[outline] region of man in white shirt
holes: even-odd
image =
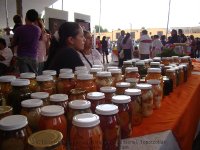
[[[7,47],[5,39],[1,38],[0,39],[0,75],[1,75],[5,74],[7,69],[10,65],[11,59],[12,61],[13,54],[10,48]]]
[[[152,58],[158,56],[156,55],[161,53],[161,50],[163,46],[160,40],[159,41],[159,36],[158,35],[154,35],[154,41],[152,43]]]

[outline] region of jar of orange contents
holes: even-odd
[[[36,76],[35,73],[29,72],[25,72],[27,73],[21,73],[20,76],[21,79],[29,79],[30,80],[30,84],[29,87],[31,91],[32,92],[36,92],[37,86]]]
[[[57,81],[57,72],[54,70],[46,70],[42,71],[42,74],[45,75],[49,75],[53,77],[53,79],[54,87],[53,85],[54,93],[58,92],[57,91],[56,87]]]
[[[121,69],[110,69],[107,71],[111,72],[111,73],[113,80],[113,86],[115,86],[117,82],[122,82],[123,80],[122,73]]]
[[[170,64],[169,59],[168,57],[162,57],[162,64],[165,64],[163,65],[168,66]]]
[[[133,126],[137,126],[141,124],[143,119],[142,110],[141,92],[141,90],[139,89],[128,89],[126,90],[125,91],[125,95],[127,95],[131,97],[131,102],[130,102],[132,109],[132,124]]]
[[[96,80],[97,90],[99,91],[101,87],[108,86],[113,86],[113,79],[111,73],[112,72],[108,72],[104,71],[102,72],[98,72],[96,76]]]
[[[67,121],[64,115],[64,108],[62,106],[54,105],[48,105],[50,106],[45,106],[41,108],[41,116],[39,122],[39,126],[40,130],[51,129],[57,130],[61,132],[63,135],[63,143],[66,144],[67,136]]]
[[[73,100],[84,99],[86,99],[86,91],[82,89],[78,88],[77,89],[73,89],[70,91],[69,98],[69,102]]]
[[[151,80],[159,80],[160,82],[161,87],[163,88],[163,76],[161,74],[161,69],[159,68],[149,68],[148,71],[148,73],[145,79],[146,81]]]
[[[183,66],[179,65],[181,66],[178,66],[180,74],[179,84],[182,84],[184,81],[184,75]]]
[[[119,110],[118,111],[118,106],[111,104],[102,104],[97,106],[95,112],[99,115],[100,119],[100,126],[103,132],[103,150],[116,150],[120,149],[120,138],[121,140],[120,131],[120,122],[118,114]]]
[[[41,99],[43,102],[43,106],[49,105],[49,93],[45,92],[34,92],[36,93],[32,93],[31,96],[32,99]]]
[[[67,114],[67,109],[68,99],[68,95],[64,94],[54,94],[50,96],[50,105],[59,105],[63,107],[65,111],[65,114]]]
[[[90,68],[90,74],[92,74],[94,78],[95,80],[96,78],[96,76],[97,72],[101,72],[102,70],[102,68]]]
[[[110,104],[112,103],[112,97],[115,96],[116,88],[114,87],[101,87],[100,90],[101,93],[102,91],[105,95],[105,103]]]
[[[73,150],[102,150],[103,148],[102,144],[103,142],[102,131],[99,125],[100,123],[99,116],[95,114],[89,113],[82,113],[84,114],[80,114],[73,117],[73,121],[72,124],[73,124],[70,135],[70,149]]]
[[[36,79],[38,84],[37,91],[38,92],[46,92],[50,94],[51,96],[51,94],[55,94],[55,89],[54,87],[55,85],[53,81],[53,77],[48,75],[39,75],[41,76],[37,76]]]
[[[88,99],[91,103],[91,109],[93,113],[95,113],[95,109],[97,105],[104,104],[105,102],[105,94],[101,92],[91,92],[87,94],[87,101]]]
[[[31,135],[28,139],[29,150],[66,150],[65,145],[62,144],[62,142],[63,136],[61,132],[54,130],[44,130],[37,132]]]
[[[14,109],[10,106],[0,106],[0,120],[5,117],[8,116],[12,115],[12,109]]]
[[[71,73],[69,74],[65,73],[61,73],[60,75],[59,73],[59,78],[57,82],[57,93],[64,94],[69,94],[71,89],[75,88],[75,84],[76,84],[74,76],[75,75]]]
[[[125,69],[128,67],[133,67],[132,62],[131,60],[126,60],[128,61],[123,61],[122,72],[123,76],[125,73]]]
[[[130,83],[128,82],[119,82],[117,83],[116,84],[116,95],[124,95],[124,93],[126,89],[130,88]]]
[[[179,56],[172,56],[173,62],[178,65],[180,62]]]
[[[130,138],[132,134],[132,108],[130,102],[131,102],[131,98],[130,96],[122,95],[116,95],[118,96],[113,96],[112,99],[113,104],[117,105],[119,110],[118,114],[119,116],[120,122],[121,138],[121,139]]]
[[[172,68],[171,69],[167,69],[166,72],[166,76],[173,81],[173,89],[177,88],[176,87],[176,78],[177,80],[176,75],[176,70]]]

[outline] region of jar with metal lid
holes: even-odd
[[[118,114],[119,111],[118,106],[111,104],[102,104],[97,106],[95,111],[98,116],[99,114],[100,122],[100,126],[103,132],[102,131],[103,137],[103,150],[119,150],[120,148],[120,141],[121,137],[120,132],[120,122]]]
[[[132,66],[135,67],[136,65],[137,60],[135,59],[130,60],[132,61]]]
[[[59,105],[63,107],[65,111],[65,114],[67,114],[67,109],[68,99],[68,95],[64,94],[54,94],[50,96],[50,105]]]
[[[141,90],[139,89],[129,89],[125,90],[125,95],[127,95],[131,97],[131,102],[130,102],[132,109],[132,126],[137,126],[141,124],[143,119],[142,110],[141,92]]]
[[[81,89],[76,88],[78,89],[73,89],[70,91],[69,98],[69,102],[73,100],[84,99],[86,99],[86,91]]]
[[[150,64],[150,68],[160,68],[160,62],[151,62]]]
[[[145,79],[146,81],[151,80],[160,80],[160,84],[163,89],[163,78],[161,74],[161,69],[159,68],[149,68],[148,71],[148,73]]]
[[[56,93],[55,89],[54,85],[55,86],[54,82],[53,81],[53,77],[49,75],[39,75],[41,76],[37,76],[36,79],[38,84],[37,88],[37,92],[48,92],[50,94],[54,94]]]
[[[75,74],[75,79],[77,79],[77,76],[80,75],[89,74],[89,71],[87,70],[77,70],[73,73]]]
[[[102,70],[102,68],[90,68],[90,74],[92,74],[94,78],[95,80],[96,78],[96,76],[97,72],[101,72]]]
[[[70,149],[73,150],[103,150],[103,140],[102,131],[99,124],[100,124],[99,116],[95,114],[89,113],[84,113],[74,116],[73,119],[72,123],[73,125],[70,134]]]
[[[176,79],[177,81],[176,74],[176,70],[173,68],[169,69],[167,69],[166,72],[166,76],[170,78],[168,79],[171,79],[173,82],[173,89],[177,88],[176,87]]]
[[[117,96],[113,96],[112,99],[113,104],[117,105],[119,110],[118,114],[119,116],[120,122],[121,138],[121,139],[130,138],[132,134],[132,108],[130,103],[131,101],[131,97],[126,95],[115,95]]]
[[[115,66],[107,66],[106,70],[108,71],[110,69],[119,69],[119,67]]]
[[[165,64],[163,65],[168,66],[170,62],[169,63],[169,58],[167,57],[162,57],[162,64]]]
[[[148,84],[137,84],[137,86],[136,87],[142,91],[142,98],[141,96],[142,100],[142,113],[144,117],[146,117],[150,116],[153,112],[153,96],[152,89],[152,85]]]
[[[57,73],[56,70],[45,70],[41,72],[43,73],[41,74],[51,76],[53,77],[53,85],[54,83],[53,90],[54,88],[54,92],[55,94],[57,89],[56,88],[57,77]]]
[[[144,61],[139,61],[137,62],[136,63],[136,67],[138,67],[138,71],[140,75],[140,78],[142,78],[146,76],[147,74],[147,69],[145,65]]]
[[[31,135],[31,131],[28,127],[28,124],[27,117],[26,117],[22,115],[12,115],[10,116],[4,117],[4,118],[0,120],[0,149],[3,150],[27,150],[28,148],[27,140],[30,135]]]
[[[29,126],[32,130],[34,132],[38,131],[39,129],[38,125],[40,117],[41,109],[41,108],[43,105],[43,101],[39,99],[27,99],[29,100],[25,100],[21,102],[22,109],[21,111],[21,115],[22,115],[26,116],[28,120]]]
[[[189,73],[188,76],[190,76],[193,68],[191,58],[191,56],[183,56],[188,59],[188,69]]]
[[[104,71],[105,72],[98,72],[96,76],[96,79],[97,91],[99,91],[101,87],[108,86],[113,86],[113,79],[111,73],[112,72],[108,72]]]
[[[29,87],[31,91],[32,92],[36,92],[37,88],[37,84],[36,77],[35,73],[29,72],[25,72],[27,73],[21,73],[20,76],[21,79],[29,79],[30,80],[30,84]]]
[[[62,73],[73,74],[73,70],[70,68],[63,68],[59,70],[59,73],[62,74]]]
[[[160,62],[161,64],[161,57],[154,57],[153,60],[153,62]]]
[[[31,96],[32,99],[41,99],[43,102],[43,106],[49,105],[49,93],[45,92],[34,92],[36,93],[32,93]]]
[[[182,66],[183,68],[184,78],[184,82],[186,82],[188,77],[188,68],[187,64],[181,64],[178,66]]]
[[[100,92],[103,92],[105,95],[105,103],[110,104],[112,103],[112,97],[115,96],[116,88],[114,87],[110,87],[106,86],[108,87],[102,87],[100,88]]]
[[[75,71],[80,70],[88,70],[86,66],[76,66],[75,69]]]
[[[172,57],[168,57],[169,63],[173,63],[173,58]]]
[[[51,129],[57,130],[61,132],[63,135],[63,143],[66,144],[67,136],[67,121],[64,115],[64,108],[62,106],[54,105],[48,105],[50,106],[45,106],[41,108],[41,116],[39,122],[39,126],[40,130]]]
[[[173,81],[166,76],[163,76],[163,95],[166,96],[170,94],[173,90]]]
[[[140,74],[138,72],[138,68],[136,67],[127,67],[125,70],[125,81],[131,83],[131,87],[134,88],[137,83],[139,83],[140,79]]]
[[[49,130],[45,130],[39,131],[35,133],[30,136],[29,136],[28,140],[29,150],[66,150],[65,145],[62,144],[62,142],[63,136],[61,132],[54,130],[53,130],[47,129]]]
[[[122,72],[123,76],[125,73],[125,68],[129,67],[133,67],[132,62],[131,60],[126,60],[128,61],[123,61]]]
[[[175,64],[179,64],[180,63],[179,56],[172,56],[173,61]]]
[[[179,67],[175,66],[177,67],[173,67],[174,70],[175,68],[176,78],[176,88],[179,84],[180,74]]]
[[[97,88],[92,74],[81,74],[77,76],[77,79],[75,88],[79,88],[85,90],[87,94],[89,92],[93,92],[97,91]]]
[[[143,60],[145,64],[145,67],[148,69],[150,67],[150,63],[149,59],[145,59]]]
[[[102,68],[102,70],[104,70],[104,66],[102,65],[92,65],[92,68]]]
[[[11,82],[12,88],[12,92],[8,95],[8,99],[7,104],[12,107],[13,107],[13,114],[20,114],[21,110],[21,103],[22,101],[30,98],[31,92],[29,88],[30,82],[30,80],[26,79],[17,79]]]
[[[91,103],[91,109],[93,113],[95,113],[95,109],[97,105],[104,104],[105,102],[105,94],[101,92],[89,92],[91,93],[87,93],[87,101],[88,99]]]
[[[8,116],[12,115],[12,110],[14,109],[10,106],[0,106],[0,120],[5,117]]]
[[[115,86],[117,82],[122,82],[123,80],[122,73],[121,69],[110,69],[107,71],[111,72],[111,73],[113,80],[113,86]]]
[[[161,107],[161,103],[163,94],[163,89],[160,85],[160,80],[148,80],[147,83],[152,85],[153,100],[153,108],[155,109],[159,109]]]
[[[178,66],[180,75],[179,82],[179,84],[182,84],[184,81],[184,75],[183,66],[179,65],[181,66]]]
[[[130,83],[128,82],[119,82],[117,83],[116,84],[116,95],[124,95],[124,93],[126,89],[130,88]]]
[[[57,93],[64,94],[69,94],[71,89],[74,89],[76,84],[74,76],[74,74],[70,73],[62,73],[58,75],[60,76],[59,77],[57,83]]]

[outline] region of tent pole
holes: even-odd
[[[166,35],[166,39],[167,37],[169,24],[170,12],[171,4],[171,0],[169,0],[169,6],[168,15],[167,24]]]
[[[99,21],[99,32],[98,30],[99,33],[99,37],[100,35],[100,30],[101,18],[101,0],[100,1],[100,8]]]
[[[8,18],[8,13],[7,4],[7,0],[5,0],[5,5],[6,17],[6,23],[7,27],[9,27]]]

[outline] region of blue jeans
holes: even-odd
[[[17,64],[19,68],[20,73],[29,72],[34,72],[37,76],[37,69],[36,60],[30,57],[17,57]]]

